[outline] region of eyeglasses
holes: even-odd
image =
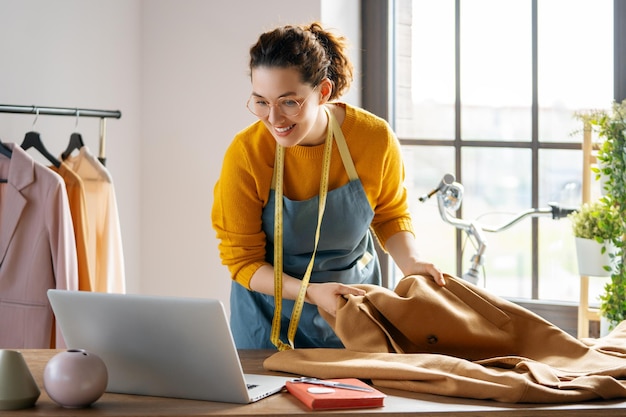
[[[247,102],[246,106],[251,113],[260,118],[265,118],[269,116],[271,107],[275,107],[284,115],[290,117],[296,116],[300,113],[305,102],[313,93],[317,87],[317,85],[306,98],[300,100],[290,97],[282,97],[277,100],[276,103],[272,104],[268,101],[259,97],[251,96]]]

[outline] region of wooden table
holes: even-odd
[[[11,411],[0,411],[0,417],[26,416],[175,416],[288,416],[308,414],[322,415],[326,417],[350,414],[384,416],[475,416],[499,417],[506,416],[522,417],[575,416],[626,416],[626,399],[618,401],[587,402],[576,404],[550,405],[506,404],[489,401],[471,400],[420,394],[404,391],[388,389],[380,389],[388,395],[383,408],[339,411],[323,411],[311,412],[294,397],[286,392],[279,393],[253,404],[245,405],[107,393],[91,406],[83,409],[68,409],[60,407],[49,398],[43,388],[43,371],[48,360],[59,351],[49,350],[21,350],[23,355],[41,390],[41,394],[34,408]],[[282,375],[265,371],[262,366],[263,360],[273,351],[240,351],[244,371],[248,373],[265,373]]]

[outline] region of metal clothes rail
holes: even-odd
[[[0,113],[26,114],[43,115],[68,116],[73,116],[78,118],[83,117],[95,117],[100,118],[100,130],[99,153],[98,157],[103,164],[106,159],[105,155],[106,147],[106,118],[121,118],[122,114],[119,110],[104,110],[80,108],[57,107],[41,106],[32,105],[32,106],[0,104]]]

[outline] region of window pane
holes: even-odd
[[[591,5],[589,0],[540,0],[538,4],[538,87],[540,141],[572,141],[571,133],[581,128],[573,115],[575,111],[594,108],[609,108],[612,100],[613,92],[613,0],[595,0]]]
[[[567,219],[555,220],[543,217],[539,224],[539,298],[549,300],[578,302],[580,292],[580,285],[574,240],[571,229],[571,222]],[[550,202],[555,202],[564,207],[578,207],[581,202],[582,151],[578,150],[540,150],[539,157],[540,166],[539,170],[539,193],[541,204],[546,205]],[[590,281],[589,291],[591,304],[597,304],[605,280],[593,277]]]
[[[574,116],[576,111],[610,107],[613,93],[613,0],[461,0],[404,0],[396,2],[394,106],[394,126],[403,143],[411,210],[422,254],[447,272],[460,275],[469,268],[476,249],[470,241],[462,242],[461,271],[456,271],[456,229],[441,219],[435,197],[422,204],[417,199],[437,185],[445,173],[455,173],[455,156],[460,157],[462,182],[465,189],[462,208],[456,215],[467,221],[474,220],[487,227],[498,228],[532,206],[533,184],[537,185],[538,205],[547,209],[552,201],[564,206],[575,207],[581,203],[582,159],[581,150],[556,149],[562,142],[582,142],[581,123]],[[545,215],[538,218],[538,258],[532,259],[532,221],[530,216],[500,233],[484,232],[487,243],[480,283],[497,295],[514,298],[530,298],[537,291],[540,299],[577,302],[580,290],[574,243],[569,219],[554,220]],[[533,3],[537,5],[537,69],[536,90],[533,85]],[[590,281],[590,303],[595,305],[605,283],[602,278],[592,277]],[[477,147],[471,141],[528,142],[528,150],[512,143],[513,148],[487,146]],[[539,150],[534,155],[530,148],[534,125],[538,127]],[[455,44],[455,9],[458,5],[460,22],[459,45]],[[532,121],[533,91],[537,92],[538,120]],[[455,99],[460,96],[461,113],[455,115]],[[538,167],[538,177],[533,183],[532,166]],[[460,84],[455,83],[455,68],[460,70]],[[599,186],[592,186],[592,198],[597,198]],[[542,149],[545,141],[553,142],[552,149]],[[461,133],[461,141],[454,142],[456,131]],[[454,57],[456,51],[460,53],[458,67]],[[533,281],[533,264],[538,274]]]
[[[424,259],[434,263],[444,271],[456,275],[455,229],[442,221],[437,206],[437,200],[435,196],[423,203],[419,201],[419,197],[428,193],[438,185],[445,174],[454,172],[454,149],[450,147],[404,146],[403,150],[406,172],[406,185],[409,197],[409,205],[413,220],[419,250]]]
[[[496,229],[513,220],[516,215],[531,208],[531,152],[526,149],[488,148],[467,148],[462,151],[463,165],[463,184],[465,188],[463,203],[463,218],[474,219],[485,228]],[[500,296],[527,298],[531,297],[532,256],[531,229],[531,220],[527,218],[508,229],[495,233],[484,232],[488,244],[484,258],[483,281],[479,283]],[[467,243],[464,256],[464,271],[469,267],[471,257],[474,253],[473,247]]]
[[[404,19],[399,19],[396,28],[396,85],[395,97],[396,111],[395,128],[399,137],[417,139],[454,139],[455,66],[454,25],[455,14],[454,9],[454,0],[440,0],[435,2],[427,0],[414,0],[410,2],[400,2],[396,12]],[[408,14],[413,19],[405,19]]]
[[[527,0],[463,0],[461,4],[461,65],[461,135],[464,140],[530,141],[531,135],[532,72],[531,2]]]
[[[582,192],[582,171],[583,159],[581,150],[549,149],[540,149],[539,154],[539,188],[538,193],[540,204],[545,205],[551,202],[555,202],[567,207],[577,207],[581,204]]]

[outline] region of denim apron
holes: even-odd
[[[329,111],[329,129],[335,128],[333,134],[350,181],[342,187],[328,191],[315,261],[309,283],[338,282],[346,284],[381,284],[380,266],[376,255],[373,237],[369,227],[374,215],[355,169],[342,132]],[[248,290],[233,280],[230,300],[232,333],[238,349],[274,349],[270,336],[274,311],[274,297]],[[283,196],[283,271],[287,274],[302,280],[314,249],[318,215],[319,195],[308,200],[294,201]],[[317,306],[305,302],[294,341],[295,348],[320,347],[339,348],[344,346],[325,320],[318,313]],[[272,186],[269,200],[262,213],[262,227],[267,237],[266,248],[266,261],[273,265],[275,208],[275,191]],[[287,340],[287,331],[294,304],[294,300],[283,300],[280,339]]]

